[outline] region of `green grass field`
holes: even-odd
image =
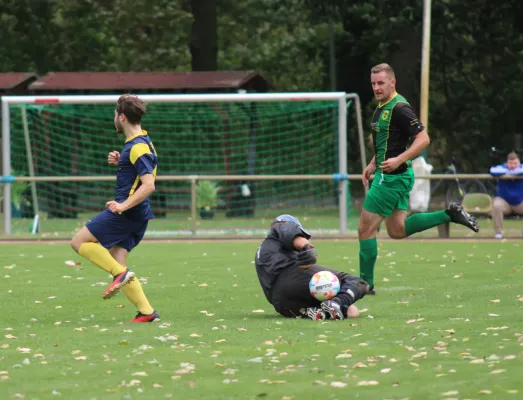
[[[131,254],[129,266],[146,282],[144,289],[163,319],[157,324],[132,325],[127,322],[136,312],[122,294],[103,302],[101,295],[109,279],[106,273],[78,258],[66,243],[4,244],[0,253],[2,312],[0,347],[0,398],[51,399],[320,399],[477,399],[482,398],[517,399],[522,397],[523,329],[521,322],[523,307],[521,241],[485,242],[381,242],[377,271],[377,295],[357,302],[362,314],[357,320],[324,322],[285,319],[276,315],[261,293],[252,262],[258,242],[226,242],[143,243]],[[357,242],[317,241],[321,264],[357,274]],[[65,266],[65,260],[82,261],[81,267]]]
[[[258,211],[254,218],[227,218],[224,212],[220,212],[211,220],[203,220],[198,216],[196,221],[197,237],[224,237],[228,236],[243,237],[257,237],[262,238],[266,233],[271,220],[275,218],[282,211],[272,210]],[[339,235],[339,218],[337,210],[294,208],[296,209],[286,209],[285,212],[297,216],[308,229],[317,234],[326,235]],[[190,213],[184,212],[168,213],[167,218],[158,218],[150,221],[147,236],[152,238],[165,237],[187,237],[191,236],[192,223]],[[40,226],[40,231],[35,238],[47,239],[52,238],[69,238],[89,220],[95,213],[90,214],[80,214],[77,219],[48,219],[43,214]],[[450,236],[455,238],[472,237],[483,237],[490,238],[494,236],[492,221],[487,218],[478,218],[481,230],[477,235],[461,225],[451,224]],[[32,220],[16,218],[12,220],[12,236],[18,238],[33,238],[36,236],[30,234]],[[509,238],[520,238],[522,234],[523,224],[521,220],[507,219],[504,223],[504,235]],[[347,223],[349,237],[357,237],[357,229],[359,212],[351,211]],[[438,229],[434,228],[415,236],[418,237],[438,237]],[[0,218],[0,232],[3,227],[3,220]],[[0,238],[8,238],[7,236],[0,234]]]

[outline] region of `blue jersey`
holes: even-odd
[[[516,179],[512,180],[500,179],[498,182],[496,195],[506,201],[513,206],[518,205],[523,202],[523,179]],[[506,163],[498,166],[491,167],[490,172],[491,175],[497,177],[505,175],[512,175],[514,176],[523,175],[523,164],[516,168],[511,170]]]
[[[153,145],[147,133],[144,129],[141,134],[135,135],[127,139],[121,152],[118,164],[116,191],[115,201],[121,203],[131,197],[141,185],[140,176],[151,174],[156,178],[157,168],[157,154]],[[123,215],[130,220],[137,221],[141,220],[144,221],[154,218],[151,208],[150,199],[146,199],[132,208],[123,212]]]

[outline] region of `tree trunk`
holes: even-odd
[[[191,31],[190,42],[190,49],[192,57],[192,71],[217,71],[217,53],[218,49],[217,40],[217,13],[216,0],[191,0],[191,7],[194,19]]]

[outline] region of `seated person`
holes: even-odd
[[[369,290],[369,285],[361,278],[315,264],[317,253],[316,249],[309,241],[311,235],[303,228],[298,219],[290,215],[281,215],[272,222],[270,232],[258,249],[255,256],[255,262],[258,278],[267,299],[279,314],[286,317],[303,317],[319,320],[329,319],[340,320],[359,316],[359,312],[354,303],[365,296]],[[340,290],[336,297],[322,302],[311,295],[309,285],[311,279],[315,273],[326,270],[334,273],[340,281]]]
[[[523,179],[498,179],[497,192],[494,198],[491,213],[495,231],[495,237],[499,239],[503,238],[502,229],[503,219],[505,215],[516,214],[523,215]],[[506,163],[501,165],[490,167],[490,174],[495,177],[508,176],[514,176],[523,175],[523,167],[518,156],[514,151],[508,154]]]

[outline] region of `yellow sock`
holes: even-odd
[[[90,242],[88,243],[83,243],[79,249],[78,254],[86,258],[100,268],[108,272],[113,276],[115,276],[126,270],[125,268],[113,258],[109,251],[99,244]]]
[[[142,314],[152,314],[154,311],[147,298],[138,279],[136,278],[122,288],[122,290],[125,295],[138,309]]]

